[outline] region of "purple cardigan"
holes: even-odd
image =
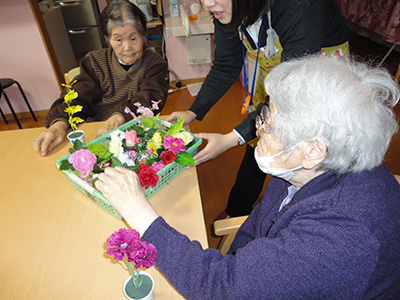
[[[302,187],[282,210],[278,212],[282,199],[286,196],[289,183],[277,178],[271,179],[263,198],[240,229],[227,256],[223,257],[218,250],[212,249],[203,250],[198,242],[192,241],[172,228],[160,217],[156,219],[144,234],[143,239],[155,245],[159,254],[156,265],[176,289],[187,299],[400,299],[400,186],[387,168],[382,165],[370,171],[339,176],[333,172],[328,172],[317,177]]]

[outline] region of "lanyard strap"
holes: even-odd
[[[264,16],[261,24],[258,36],[257,51],[255,66],[253,77],[252,85],[250,94],[250,98],[248,94],[247,71],[246,73],[245,59],[244,36],[243,31],[244,31],[243,27],[241,28],[242,48],[242,53],[244,69],[243,68],[244,74],[244,81],[246,92],[246,98],[242,108],[242,114],[244,114],[248,109],[248,108],[250,104],[251,106],[254,93],[255,81],[256,81],[257,69],[259,57],[260,48],[261,40],[261,35],[263,31],[265,20],[265,16]]]

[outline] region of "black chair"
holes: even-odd
[[[18,125],[21,130],[23,128],[22,127],[13,108],[9,99],[7,95],[4,90],[9,87],[13,85],[15,83],[18,87],[29,109],[31,114],[35,121],[37,121],[37,119],[19,83],[13,79],[11,78],[0,78],[0,99],[3,94],[14,118]],[[8,122],[0,107],[0,111],[5,123],[7,124]]]

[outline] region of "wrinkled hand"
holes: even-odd
[[[184,125],[190,124],[196,117],[197,115],[191,111],[187,110],[188,111],[179,111],[173,112],[170,116],[169,114],[168,118],[165,120],[171,123],[175,123],[179,117],[179,119],[185,118],[184,119]]]
[[[32,144],[34,151],[38,153],[39,155],[43,157],[47,155],[47,153],[51,151],[65,139],[67,126],[63,121],[59,121],[53,124],[53,125],[43,132],[38,137],[33,140]]]
[[[238,143],[238,137],[233,131],[227,134],[200,133],[194,135],[198,138],[206,139],[208,141],[206,147],[199,152],[199,153],[194,156],[194,159],[197,165],[198,165],[209,160],[217,157],[223,153],[227,150],[237,145]]]
[[[138,175],[134,172],[121,167],[117,167],[113,168],[106,168],[104,173],[102,173],[98,176],[99,180],[95,184],[96,188],[108,199],[115,209],[117,209],[130,226],[138,231],[142,235],[156,218],[159,217],[157,213],[148,201],[139,181]]]
[[[125,121],[124,117],[118,114],[115,114],[105,121],[104,125],[98,130],[97,137],[101,136],[118,127],[122,125]]]

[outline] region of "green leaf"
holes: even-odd
[[[169,135],[173,136],[175,134],[181,131],[183,127],[184,122],[184,118],[183,118],[179,120],[174,124],[170,127],[166,134]]]
[[[135,172],[139,171],[140,168],[137,166],[129,166],[125,168]]]
[[[141,116],[142,121],[143,125],[149,128],[153,128],[155,125],[158,119],[159,115],[158,113],[156,116],[152,117],[147,117]]]
[[[184,151],[182,151],[177,154],[177,157],[175,161],[180,164],[187,166],[194,166],[196,165],[194,160],[192,156],[188,153]]]
[[[102,170],[101,167],[97,164],[95,164],[93,168],[93,171],[91,171],[95,174],[99,174],[104,172],[103,168]]]
[[[84,147],[81,141],[77,139],[77,141],[76,139],[73,145],[73,147],[75,150],[79,150],[84,148]]]
[[[70,170],[72,167],[72,163],[71,165],[68,161],[68,159],[64,160],[63,160],[60,165],[59,169],[63,171],[68,170]]]
[[[121,166],[121,167],[123,166],[120,160],[117,158],[113,156],[111,159],[112,165],[112,167]]]
[[[161,159],[153,158],[152,159],[148,159],[145,163],[147,165],[151,166],[152,163],[158,160],[158,161]]]
[[[87,149],[97,157],[97,162],[100,163],[108,161],[113,155],[109,150],[109,146],[104,144],[94,143],[93,144],[89,144],[87,145]]]

